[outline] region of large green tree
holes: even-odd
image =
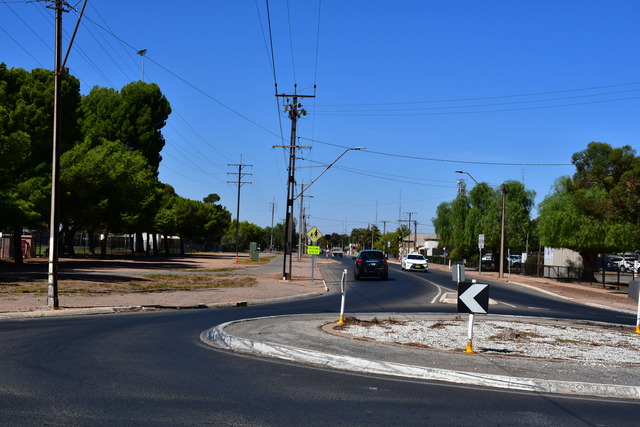
[[[14,68],[8,69],[4,63],[0,63],[0,152],[3,162],[0,180],[0,228],[10,228],[15,238],[14,245],[20,248],[20,238],[24,227],[38,228],[48,221],[51,179],[53,109],[54,99],[53,95],[54,77],[51,71],[36,68],[30,72]],[[60,103],[62,122],[61,152],[65,152],[79,140],[79,133],[76,125],[78,108],[80,102],[79,81],[70,75],[63,79]],[[22,262],[20,251],[15,251],[15,262]]]
[[[608,144],[599,142],[591,142],[586,149],[574,154],[571,160],[577,169],[572,177],[562,177],[557,180],[552,194],[548,195],[540,205],[537,227],[541,242],[545,246],[569,248],[580,253],[586,267],[595,267],[596,257],[599,252],[617,252],[636,249],[639,243],[640,215],[637,189],[640,188],[640,161],[630,146],[614,148]]]
[[[145,214],[156,198],[157,183],[154,173],[141,153],[128,150],[122,143],[104,140],[98,143],[88,140],[75,146],[61,157],[61,186],[64,190],[62,194],[61,213],[61,220],[67,244],[70,249],[73,236],[77,231],[103,229],[120,233],[132,231],[141,222],[141,216]]]
[[[138,81],[124,86],[119,92],[110,88],[95,87],[82,99],[80,125],[81,130],[85,136],[85,141],[97,144],[107,141],[120,143],[128,150],[136,152],[143,156],[156,178],[161,158],[160,153],[165,143],[161,130],[165,125],[171,109],[168,101],[156,84]],[[158,196],[151,200],[159,203],[149,203],[133,217],[129,218],[129,229],[135,232],[137,237],[135,241],[137,245],[133,252],[141,252],[143,247],[142,232],[147,230],[153,237],[155,212],[160,206]],[[159,193],[154,190],[155,196]]]
[[[139,151],[147,160],[152,169],[156,173],[161,160],[160,153],[165,143],[161,130],[165,125],[171,111],[170,105],[157,84],[138,81],[124,86],[119,93],[111,88],[94,87],[82,101],[82,110],[81,129],[85,135],[123,143],[131,150]],[[100,139],[92,138],[95,142]]]

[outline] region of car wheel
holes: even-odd
[[[622,271],[623,273],[626,272],[627,269],[626,268],[623,264],[622,267],[621,265],[619,269],[621,273]]]
[[[384,273],[381,277],[381,279],[386,281],[387,279],[388,281],[388,273]]]
[[[355,280],[359,280],[360,279],[360,275],[356,274],[354,274],[354,278]]]

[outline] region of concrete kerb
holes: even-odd
[[[529,392],[629,399],[640,399],[640,386],[633,386],[539,379],[441,369],[367,359],[350,356],[330,354],[289,346],[248,339],[227,334],[224,328],[237,323],[266,319],[282,322],[282,318],[288,316],[271,316],[262,318],[248,319],[224,323],[202,332],[200,336],[201,341],[213,347],[241,353],[280,359],[325,368],[361,373],[447,382],[451,383]]]

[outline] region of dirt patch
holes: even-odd
[[[273,257],[264,257],[258,262],[249,259],[247,255],[241,256],[236,263],[235,254],[200,254],[192,256],[156,259],[141,258],[137,259],[119,258],[99,260],[87,258],[61,260],[58,287],[60,308],[140,306],[161,306],[174,307],[241,303],[315,293],[320,294],[326,291],[322,279],[311,280],[311,260],[306,258],[292,264],[292,280],[283,281],[282,276],[272,274],[278,260]],[[18,272],[14,266],[7,272],[6,263],[0,269],[5,274],[0,274],[0,312],[47,310],[47,295],[46,260],[29,260]],[[314,277],[321,278],[321,273],[317,269]],[[265,265],[271,262],[275,265]]]

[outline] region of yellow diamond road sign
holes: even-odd
[[[319,240],[324,235],[317,229],[318,228],[314,226],[307,234],[307,235],[312,242],[315,242]]]

